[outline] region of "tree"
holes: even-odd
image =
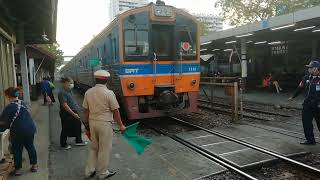
[[[198,23],[200,24],[199,27],[200,25],[199,29],[200,27],[200,34],[201,36],[205,36],[208,35],[209,31],[209,29],[207,25],[203,22]]]
[[[42,44],[44,45],[40,45],[40,47],[46,50],[51,53],[56,57],[55,62],[55,68],[56,68],[62,65],[64,61],[63,52],[63,51],[59,49],[59,44]]]
[[[219,7],[223,10],[221,14],[227,21],[228,19],[231,25],[241,25],[270,18],[275,16],[293,12],[301,9],[306,8],[312,7],[320,4],[320,0],[219,0],[215,3],[215,7]]]

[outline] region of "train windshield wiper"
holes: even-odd
[[[189,28],[190,27],[184,26],[183,25],[184,28],[187,32],[189,37],[190,43],[190,44],[194,44],[193,38],[192,37],[191,32]]]

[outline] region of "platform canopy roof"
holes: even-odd
[[[57,12],[57,6],[58,0],[0,0],[0,22],[7,22],[4,24],[0,24],[0,27],[6,27],[2,29],[8,34],[14,36],[18,34],[19,26],[23,25],[24,27],[25,42],[28,44],[33,44],[52,43],[56,41]],[[45,33],[46,38],[42,38]]]
[[[302,10],[292,13],[271,18],[270,19],[257,22],[237,27],[219,32],[212,33],[206,36],[201,36],[201,44],[202,54],[210,54],[215,51],[223,50],[227,50],[233,47],[238,47],[242,40],[248,43],[257,44],[275,44],[280,43],[284,41],[301,40],[306,40],[319,39],[320,35],[320,5],[312,8]]]

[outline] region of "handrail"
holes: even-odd
[[[206,79],[221,80],[233,80],[241,78],[239,77],[201,77],[201,79]]]
[[[232,83],[220,83],[206,82],[200,82],[200,85],[217,86],[234,86],[234,84]]]

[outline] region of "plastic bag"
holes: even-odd
[[[52,100],[51,99],[47,94],[46,99],[47,103],[50,104],[52,103]]]
[[[50,88],[53,89],[55,88],[55,85],[51,82],[49,81]]]

